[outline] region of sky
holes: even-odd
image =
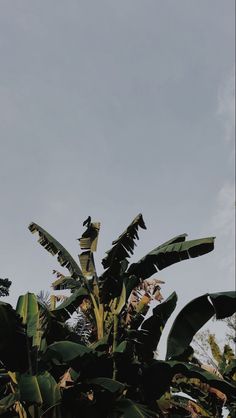
[[[63,271],[55,259],[41,247],[27,229],[31,221],[36,222],[58,239],[76,258],[79,251],[77,239],[83,231],[82,224],[89,214],[94,221],[101,221],[100,241],[96,256],[98,272],[102,272],[100,261],[115,239],[138,213],[142,212],[148,231],[142,231],[133,262],[156,246],[178,234],[188,233],[190,239],[216,235],[215,251],[205,256],[174,265],[156,275],[167,283],[161,288],[165,298],[176,289],[179,298],[178,309],[195,297],[203,294],[234,289],[234,218],[235,205],[234,182],[234,0],[208,0],[134,0],[71,0],[67,2],[60,0],[27,0],[20,2],[0,0],[0,181],[1,210],[0,223],[0,277],[12,279],[11,296],[3,300],[15,305],[19,294],[49,290],[53,280],[52,269]]]

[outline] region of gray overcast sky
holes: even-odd
[[[1,143],[0,166],[1,185],[0,250],[1,266],[0,277],[8,277],[13,281],[10,302],[14,304],[19,293],[48,289],[53,278],[51,272],[57,265],[56,260],[43,250],[26,228],[33,220],[45,228],[68,248],[75,256],[80,251],[76,240],[82,232],[82,221],[89,215],[102,222],[98,259],[137,213],[142,212],[148,229],[141,233],[136,258],[176,234],[187,232],[191,238],[216,235],[216,250],[209,255],[175,265],[161,272],[160,278],[167,281],[162,293],[167,297],[174,289],[179,293],[179,307],[195,296],[211,291],[231,290],[234,286],[234,98],[234,0],[208,0],[118,0],[70,0],[24,1],[0,0],[0,121]]]

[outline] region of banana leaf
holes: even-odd
[[[102,260],[102,264],[105,269],[109,268],[111,275],[113,268],[113,264],[119,264],[122,260],[130,257],[130,253],[133,254],[135,243],[135,239],[139,239],[138,236],[138,228],[146,229],[145,223],[141,214],[139,214],[131,223],[121,235],[117,239],[112,242],[113,247],[107,252],[107,256]]]
[[[158,414],[156,412],[152,411],[145,405],[140,404],[135,402],[130,399],[124,398],[122,398],[115,403],[113,407],[113,411],[108,415],[108,418],[158,418]]]
[[[19,297],[17,302],[16,311],[22,319],[22,324],[25,326],[27,335],[30,338],[32,338],[32,346],[40,347],[41,339],[43,333],[40,322],[40,312],[37,297],[32,293],[28,293]]]
[[[37,375],[37,379],[42,398],[43,402],[43,409],[44,411],[50,408],[51,410],[51,408],[59,403],[61,399],[61,395],[59,387],[53,376],[47,371]]]
[[[114,394],[120,394],[125,390],[126,386],[123,384],[115,380],[103,377],[96,377],[98,378],[88,379],[87,378],[86,383],[90,385],[94,385],[106,390]]]
[[[80,344],[69,341],[59,341],[49,345],[45,353],[41,359],[45,362],[50,362],[56,365],[68,364],[75,359],[84,357],[84,356],[94,352],[93,350],[87,347]]]
[[[70,314],[72,314],[78,307],[81,303],[82,301],[85,297],[89,297],[89,293],[88,292],[85,288],[82,287],[74,291],[74,293],[63,302],[54,310],[52,312],[58,319],[64,321],[70,318]]]
[[[38,241],[47,251],[53,255],[57,255],[57,259],[61,266],[67,268],[71,274],[72,278],[83,278],[82,272],[77,264],[73,258],[65,248],[53,237],[46,231],[41,227],[35,223],[30,223],[29,228],[32,234],[38,232],[39,236],[39,240]]]
[[[94,275],[96,272],[93,254],[92,253],[91,251],[85,251],[80,254],[79,253],[79,258],[82,271],[82,272],[85,277]]]
[[[18,392],[14,392],[16,393],[12,393],[0,399],[0,415],[2,415],[9,411],[10,407],[11,409],[15,403],[15,402],[19,401],[19,399],[20,397]]]
[[[100,227],[100,222],[92,222],[87,222],[85,221],[83,225],[85,225],[86,222],[87,224],[87,228],[80,238],[79,237],[80,246],[82,250],[88,250],[92,252],[96,252],[97,248],[98,238]]]
[[[173,242],[171,240],[165,244],[161,245],[150,252],[139,261],[130,265],[128,269],[128,274],[137,276],[143,280],[148,278],[158,271],[163,269],[171,265],[187,259],[194,258],[205,254],[213,250],[214,246],[214,237],[204,238],[196,240],[186,241],[181,241],[185,235],[182,235],[177,238],[173,238]]]
[[[56,290],[73,289],[81,286],[80,282],[74,279],[70,276],[62,276],[53,282],[52,285],[53,290]]]
[[[224,372],[224,376],[230,378],[231,378],[236,371],[236,358],[235,358],[233,359],[232,359],[225,369]]]
[[[27,344],[26,332],[21,319],[14,309],[8,303],[0,302],[0,323],[1,327],[0,338],[0,360],[4,365],[7,370],[14,371],[25,371],[28,367]]]
[[[20,400],[21,402],[25,402],[29,405],[33,405],[35,404],[39,406],[41,406],[43,403],[42,395],[41,394],[39,384],[36,375],[24,374],[19,374],[21,375],[17,375],[17,381],[20,393]]]
[[[183,354],[191,342],[194,336],[205,323],[215,314],[217,319],[222,319],[232,315],[236,310],[236,292],[232,291],[230,292],[223,292],[212,294],[208,294],[208,293],[193,300],[184,307],[177,316],[170,331],[167,342],[167,350],[166,359],[174,359]]]
[[[197,416],[207,418],[207,417],[212,418],[212,414],[211,411],[207,411],[195,402],[192,400],[183,396],[177,395],[173,395],[175,396],[172,396],[170,404],[176,408],[179,413],[179,407],[181,410],[181,408],[185,409],[186,413],[183,415],[186,417],[190,417],[190,410],[192,410],[192,412],[196,415],[191,415],[191,417]]]
[[[173,377],[177,374],[181,374],[189,378],[195,378],[224,393],[230,400],[235,394],[235,387],[234,385],[199,367],[189,363],[174,361],[165,361],[153,360],[152,363],[144,368],[142,379],[146,401],[150,402],[151,401],[160,398],[165,392],[169,391]]]
[[[145,320],[141,326],[141,330],[145,330],[149,332],[142,335],[141,340],[142,344],[139,348],[139,352],[148,354],[152,355],[156,348],[160,339],[165,325],[170,316],[174,310],[176,306],[177,300],[177,295],[174,291],[166,300],[159,305],[154,308],[152,316]]]

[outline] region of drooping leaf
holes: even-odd
[[[19,401],[19,394],[20,393],[16,392],[3,397],[3,398],[0,399],[0,415],[2,415],[8,412],[9,412],[9,410],[15,403],[15,402]]]
[[[167,241],[163,243],[158,247],[156,248],[160,248],[159,249],[168,245],[182,242],[186,241],[186,239],[188,235],[185,233],[174,237]]]
[[[176,358],[184,352],[191,342],[194,336],[203,325],[215,314],[217,319],[222,319],[233,314],[236,309],[236,292],[223,292],[212,294],[208,294],[208,293],[193,300],[184,307],[177,316],[173,324],[168,337],[166,359],[172,359]]]
[[[145,405],[140,404],[135,402],[130,399],[124,398],[122,398],[116,402],[113,408],[113,412],[108,415],[108,418],[158,418],[158,414],[156,412],[152,411]]]
[[[123,260],[130,257],[130,254],[133,254],[133,250],[135,245],[135,239],[138,239],[138,228],[146,229],[146,227],[141,214],[139,214],[131,223],[121,235],[117,239],[112,242],[113,246],[108,252],[107,250],[107,255],[102,261],[103,267],[112,270],[114,264],[119,264]]]
[[[212,418],[212,415],[210,411],[207,411],[198,404],[198,403],[191,400],[190,399],[183,396],[178,395],[174,395],[171,399],[171,405],[175,407],[179,413],[179,408],[183,408],[186,410],[186,414],[183,416],[189,417],[193,417],[195,416],[207,418],[207,417]]]
[[[78,307],[81,303],[84,298],[89,296],[88,292],[85,288],[81,287],[81,288],[77,289],[74,293],[58,306],[53,312],[58,319],[62,320],[66,320],[71,317],[70,316]]]
[[[147,279],[159,270],[161,270],[175,263],[188,259],[200,256],[209,252],[213,250],[214,246],[214,238],[212,237],[188,241],[180,241],[176,242],[176,238],[169,244],[159,246],[150,252],[140,260],[136,263],[131,264],[128,270],[129,274],[142,278],[142,280]]]
[[[67,268],[71,274],[73,278],[83,277],[82,273],[78,265],[73,258],[65,248],[53,237],[46,231],[41,227],[35,223],[31,223],[29,226],[29,230],[33,233],[38,232],[39,236],[39,240],[38,241],[47,251],[53,255],[57,255],[57,259],[61,266]]]
[[[120,394],[125,390],[126,386],[123,384],[115,380],[104,377],[96,377],[98,378],[88,379],[87,378],[86,383],[89,384],[101,387],[101,388],[106,390],[112,393],[120,393]]]
[[[153,360],[151,364],[144,369],[142,378],[146,400],[149,401],[160,398],[165,392],[169,390],[172,380],[175,375],[180,374],[189,378],[195,378],[226,394],[226,396],[230,398],[230,397],[234,396],[235,390],[235,386],[226,381],[219,377],[199,367],[189,363],[180,362],[176,361],[165,361]]]
[[[66,364],[79,357],[80,358],[84,356],[93,352],[91,349],[83,345],[69,341],[60,341],[52,344],[47,348],[46,352],[43,357],[44,362],[45,361],[50,361],[55,364],[57,365],[62,364]]]
[[[142,346],[138,349],[143,353],[150,353],[150,355],[155,351],[158,343],[162,334],[163,329],[167,321],[174,310],[176,306],[177,300],[177,295],[174,291],[166,300],[154,308],[152,316],[145,320],[141,326],[141,329],[149,332],[143,335],[142,340]]]
[[[217,389],[223,393],[229,398],[235,395],[235,385],[228,382],[214,373],[212,373],[198,366],[188,363],[180,362],[171,360],[166,362],[171,367],[173,374],[182,374],[187,377],[192,378],[196,378],[203,382],[208,384],[211,387]]]

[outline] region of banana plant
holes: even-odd
[[[139,261],[130,265],[128,260],[133,253],[138,237],[138,228],[147,229],[141,214],[140,213],[114,242],[112,248],[107,252],[106,257],[101,261],[105,271],[99,276],[97,275],[94,257],[94,252],[96,251],[100,226],[100,222],[92,222],[90,215],[82,225],[86,228],[79,241],[82,252],[79,255],[80,266],[62,245],[46,231],[35,223],[31,223],[29,228],[32,233],[38,233],[40,244],[53,255],[57,255],[58,262],[69,270],[70,276],[58,275],[58,279],[53,284],[53,289],[58,290],[68,288],[73,291],[72,296],[54,310],[54,314],[65,320],[87,299],[91,302],[92,310],[91,326],[96,328],[96,340],[107,339],[112,332],[113,336],[113,352],[116,348],[120,321],[127,315],[127,303],[132,292],[155,273],[175,263],[188,259],[200,256],[214,250],[214,237],[205,238],[187,241],[187,233],[177,236],[152,250]],[[151,298],[145,299],[133,313],[142,315],[143,311],[147,311]]]
[[[0,338],[0,366],[0,414],[24,417],[74,418],[78,416],[96,418],[144,418],[168,416],[190,416],[195,417],[196,411],[216,417],[222,406],[221,392],[228,407],[233,408],[234,398],[234,388],[231,377],[234,369],[233,363],[228,363],[228,371],[224,379],[202,368],[194,355],[190,345],[195,333],[215,314],[218,318],[228,317],[234,312],[235,294],[231,292],[204,295],[189,303],[176,318],[168,338],[166,361],[157,360],[154,355],[164,327],[177,304],[177,296],[174,291],[164,302],[160,290],[161,279],[152,276],[163,269],[175,263],[206,254],[214,249],[214,237],[187,241],[187,234],[179,235],[156,247],[137,262],[128,263],[135,247],[139,229],[147,229],[140,213],[116,240],[102,261],[104,269],[102,275],[97,274],[94,256],[97,247],[100,223],[92,222],[89,216],[84,223],[85,230],[79,239],[80,251],[78,263],[61,244],[39,225],[31,223],[29,227],[30,231],[39,235],[39,243],[48,251],[57,258],[60,265],[68,270],[68,276],[55,270],[56,278],[52,285],[54,290],[71,289],[71,296],[62,300],[56,295],[51,295],[51,307],[43,303],[33,294],[21,295],[15,310],[6,304],[0,303],[0,319],[4,325]],[[92,330],[89,340],[85,344],[80,327],[75,334],[66,322],[77,309],[84,315]],[[190,401],[180,395],[180,391],[193,395]],[[152,301],[156,303],[151,315],[146,317]],[[209,388],[212,398],[205,396]]]

